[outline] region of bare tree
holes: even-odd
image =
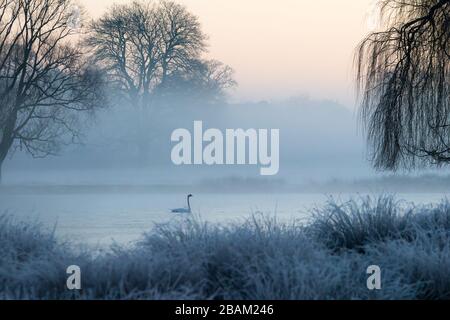
[[[226,94],[226,90],[234,87],[238,84],[234,79],[234,70],[230,67],[217,60],[208,60],[204,61],[200,61],[195,71],[194,76],[190,79],[198,79],[198,90],[202,92],[202,96],[208,98],[212,102],[221,101]]]
[[[226,90],[234,87],[237,84],[233,77],[234,73],[233,69],[219,61],[215,60],[195,60],[190,63],[191,67],[187,70],[182,70],[172,73],[165,81],[164,86],[158,87],[158,97],[157,102],[158,106],[173,102],[184,101],[191,104],[213,105],[224,101],[227,94]]]
[[[70,0],[0,0],[0,174],[2,164],[8,154],[17,147],[25,150],[35,157],[43,157],[57,153],[61,145],[75,141],[79,134],[77,124],[79,111],[92,111],[102,97],[101,75],[83,60],[83,53],[80,47],[70,45],[68,39],[74,32],[68,24],[71,20],[72,4]]]
[[[419,166],[450,164],[450,77],[449,73],[450,35],[450,0],[382,0],[380,4],[382,20],[386,31],[372,32],[361,44],[357,53],[357,72],[359,89],[362,94],[362,107],[361,115],[367,126],[368,141],[373,149],[373,159],[375,167],[382,169],[396,169],[400,167],[411,168]]]
[[[158,2],[134,2],[130,4],[113,6],[104,16],[92,23],[88,44],[93,47],[97,63],[103,65],[110,77],[111,83],[115,83],[128,102],[142,111],[141,123],[137,124],[137,133],[138,137],[146,136],[146,123],[154,110],[154,101],[160,88],[164,87],[168,80],[175,74],[189,72],[193,67],[192,62],[199,60],[201,53],[205,51],[205,43],[206,37],[201,30],[197,17],[188,12],[184,6],[171,2],[162,1]],[[148,154],[145,140],[140,139],[143,143],[139,146],[140,156],[145,161]]]

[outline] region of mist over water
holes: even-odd
[[[86,244],[92,247],[105,248],[114,243],[118,243],[122,245],[131,245],[136,241],[140,240],[143,234],[150,231],[157,224],[163,224],[175,221],[181,222],[191,216],[170,214],[170,207],[184,206],[186,194],[182,193],[122,193],[118,192],[102,193],[93,193],[89,191],[83,193],[37,194],[26,194],[0,195],[0,202],[3,208],[9,208],[7,212],[24,221],[40,221],[45,227],[51,229],[56,226],[56,234],[59,238],[73,242]],[[330,197],[342,202],[363,197],[363,194],[341,194],[327,195],[323,194],[271,193],[199,193],[191,200],[193,211],[192,217],[204,222],[225,224],[242,222],[254,215],[263,214],[269,217],[274,217],[281,222],[290,222],[295,220],[305,223],[311,218],[311,210],[322,206]],[[434,202],[437,203],[445,197],[445,193],[412,193],[407,194],[398,194],[398,198],[403,200],[402,205],[409,206]]]
[[[345,201],[362,193],[384,193],[387,186],[395,186],[400,198],[420,204],[438,201],[448,193],[448,178],[432,189],[427,182],[391,181],[370,185],[378,175],[370,167],[365,157],[364,141],[358,133],[355,114],[339,104],[329,101],[317,101],[303,97],[285,101],[205,106],[184,104],[180,101],[146,123],[147,135],[140,137],[135,130],[139,115],[133,107],[119,106],[101,111],[93,121],[87,123],[84,144],[67,147],[58,158],[32,159],[19,152],[7,163],[4,178],[4,185],[0,191],[0,209],[23,219],[36,219],[49,228],[55,226],[58,237],[95,246],[106,247],[114,242],[129,244],[139,239],[142,233],[149,231],[157,223],[164,223],[185,217],[169,213],[170,209],[186,206],[185,196],[189,193],[194,193],[192,204],[194,215],[205,221],[216,223],[239,222],[257,212],[272,215],[283,221],[294,219],[307,220],[313,207],[322,205],[330,194]],[[257,128],[280,128],[280,173],[272,177],[260,177],[258,166],[176,166],[171,163],[170,154],[173,144],[170,140],[171,132],[178,128],[192,129],[194,120],[202,120],[205,128]],[[137,147],[142,142],[147,144],[148,154],[142,155]],[[359,185],[351,185],[352,181],[360,181]]]
[[[357,133],[356,116],[354,112],[334,102],[328,101],[317,101],[304,97],[284,101],[237,104],[222,103],[214,105],[187,104],[178,100],[169,107],[146,119],[142,136],[136,129],[142,114],[132,107],[123,105],[100,111],[95,120],[87,121],[83,145],[70,146],[62,151],[60,157],[43,159],[33,159],[20,153],[14,155],[14,160],[6,164],[4,183],[9,184],[77,184],[190,184],[201,180],[233,176],[254,178],[258,177],[258,168],[254,166],[174,166],[170,159],[171,150],[174,145],[170,140],[171,133],[177,128],[185,128],[192,131],[194,120],[203,121],[204,129],[215,128],[222,130],[231,129],[280,129],[280,173],[272,179],[281,179],[297,183],[307,180],[322,180],[330,178],[353,178],[373,175],[364,157],[364,140]],[[147,154],[140,153],[138,145],[145,145]]]

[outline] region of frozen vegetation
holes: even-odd
[[[192,218],[179,223],[158,226],[131,248],[112,247],[107,252],[95,253],[60,242],[51,232],[34,223],[22,223],[7,215],[0,217],[0,299],[270,299],[450,299],[450,202],[444,199],[441,204],[409,208],[391,197],[360,199],[340,204],[332,201],[313,211],[309,222],[280,223],[273,217],[255,215],[242,224],[228,225],[206,224]],[[82,272],[82,290],[77,292],[65,289],[67,265],[80,265]],[[382,290],[368,291],[366,268],[371,265],[380,265],[382,272]]]

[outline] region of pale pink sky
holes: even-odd
[[[329,99],[339,101],[352,109],[354,105],[353,71],[352,66],[354,49],[369,29],[374,0],[324,0],[318,1],[304,0],[179,0],[176,2],[185,4],[191,12],[198,16],[202,24],[204,32],[209,36],[209,56],[222,61],[234,68],[239,85],[231,94],[234,100],[265,100],[280,99],[305,94],[318,99]],[[126,3],[132,0],[79,0],[93,18],[99,16],[113,3]]]

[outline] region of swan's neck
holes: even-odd
[[[191,210],[190,201],[190,197],[188,197],[187,200],[188,205],[188,209]]]

